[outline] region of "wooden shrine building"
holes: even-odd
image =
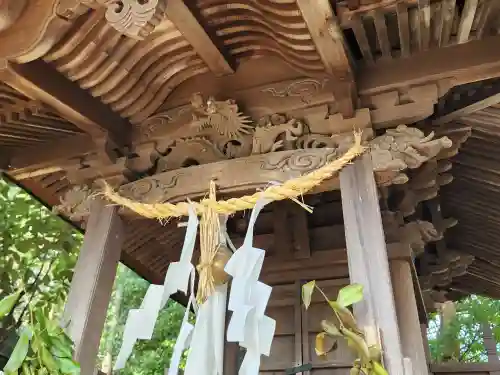
[[[358,320],[380,339],[390,375],[442,373],[469,374],[499,374],[500,364],[492,362],[481,367],[429,367],[421,328],[436,304],[473,294],[500,297],[500,0],[1,0],[0,5],[0,167],[7,176],[86,231],[67,307],[83,375],[91,375],[118,260],[153,283],[162,283],[169,263],[178,260],[185,232],[176,219],[163,224],[87,197],[106,182],[122,195],[143,202],[177,202],[205,197],[210,181],[215,180],[219,197],[239,196],[307,173],[342,155],[352,142],[353,129],[362,130],[368,152],[302,199],[315,210],[310,215],[293,201],[280,201],[267,206],[256,223],[255,245],[268,250],[261,278],[274,287],[267,314],[278,321],[270,357],[262,357],[261,374],[276,375],[301,364],[312,364],[302,375],[345,375],[352,365],[352,355],[343,343],[325,359],[316,357],[313,340],[328,306],[315,301],[307,312],[301,307],[300,284],[315,278],[330,296],[350,281],[365,285],[365,300],[353,309]],[[231,216],[227,229],[236,246],[241,243],[248,221],[247,213]],[[236,347],[226,345],[225,374],[236,375]]]

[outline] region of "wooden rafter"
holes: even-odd
[[[353,71],[342,31],[339,25],[336,17],[328,0],[297,0],[297,2],[323,64],[327,73],[331,74],[340,81],[338,87],[334,93],[338,106],[339,112],[346,117],[350,117],[354,114],[356,94],[355,82],[353,76]]]
[[[442,109],[433,121],[433,125],[439,125],[447,123],[459,118],[484,109],[496,104],[500,103],[500,82],[497,78],[496,80],[491,80],[480,85],[479,84],[467,85],[464,87],[458,87],[450,92],[446,97],[442,98],[438,104],[438,110]]]
[[[96,141],[104,139],[114,145],[121,147],[128,145],[130,140],[131,124],[114,112],[107,106],[58,72],[46,63],[40,60],[23,64],[5,63],[0,70],[0,79],[28,97],[48,104],[68,120],[87,133]]]
[[[344,43],[344,37],[328,0],[297,0],[297,2],[315,45],[327,72],[331,74],[335,74],[339,78],[350,78],[352,74],[349,58]]]
[[[218,76],[228,75],[234,73],[235,69],[235,62],[230,57],[224,46],[216,40],[215,36],[204,28],[199,22],[191,10],[183,0],[169,0],[167,3],[165,13],[168,19],[174,23],[177,28],[204,61],[213,73]]]

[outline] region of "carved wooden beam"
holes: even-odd
[[[445,48],[433,49],[415,55],[410,59],[397,59],[384,62],[378,62],[370,66],[360,67],[357,82],[359,95],[372,95],[372,94],[444,79],[450,79],[453,86],[500,76],[500,51],[497,47],[500,42],[500,36],[488,38]]]
[[[484,109],[496,104],[500,103],[500,79],[494,79],[486,81],[470,84],[454,88],[444,97],[438,102],[438,110],[432,121],[432,125],[441,125]]]
[[[114,112],[108,107],[62,75],[45,62],[39,60],[23,64],[5,63],[0,68],[0,79],[28,97],[42,101],[58,111],[68,120],[90,135],[95,140],[106,139],[118,147],[127,146],[130,142],[131,124]]]
[[[235,62],[230,56],[226,49],[216,38],[215,34],[205,27],[201,25],[190,8],[184,0],[167,0],[166,5],[165,14],[169,20],[173,22],[177,28],[186,39],[192,46],[214,74],[218,76],[226,75],[234,73],[235,69]]]

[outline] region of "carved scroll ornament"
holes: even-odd
[[[107,8],[105,16],[110,25],[119,32],[133,38],[139,39],[143,39],[149,35],[154,29],[164,18],[165,8],[163,0],[97,0]]]

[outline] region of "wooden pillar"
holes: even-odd
[[[380,333],[382,338],[382,346],[384,353],[384,363],[389,374],[404,374],[403,363],[403,358],[389,269],[388,257],[380,212],[377,190],[374,178],[371,159],[370,155],[364,155],[351,165],[342,170],[340,174],[340,181],[349,270],[351,283],[360,283],[364,286],[365,294],[364,301],[354,306],[354,312],[357,320],[366,332],[368,341],[372,341],[373,333]]]
[[[484,344],[488,358],[488,362],[499,362],[500,360],[497,351],[497,344],[492,331],[490,323],[483,323],[482,326]]]
[[[433,361],[432,360],[429,343],[428,340],[428,328],[427,324],[422,324],[420,325],[421,329],[421,334],[424,345],[424,349],[427,363],[429,364]]]
[[[412,363],[413,375],[429,375],[423,339],[419,319],[418,311],[412,277],[411,267],[408,261],[404,260],[392,260],[391,265],[392,283],[394,290],[394,295],[399,326],[402,350],[404,357],[410,358]]]
[[[96,361],[102,332],[122,247],[124,234],[122,219],[118,216],[116,207],[105,206],[104,201],[96,200],[92,203],[90,217],[88,221],[84,240],[75,269],[67,302],[64,313],[64,321],[67,325],[67,331],[75,344],[75,359],[80,363],[82,375],[93,375],[96,370]]]

